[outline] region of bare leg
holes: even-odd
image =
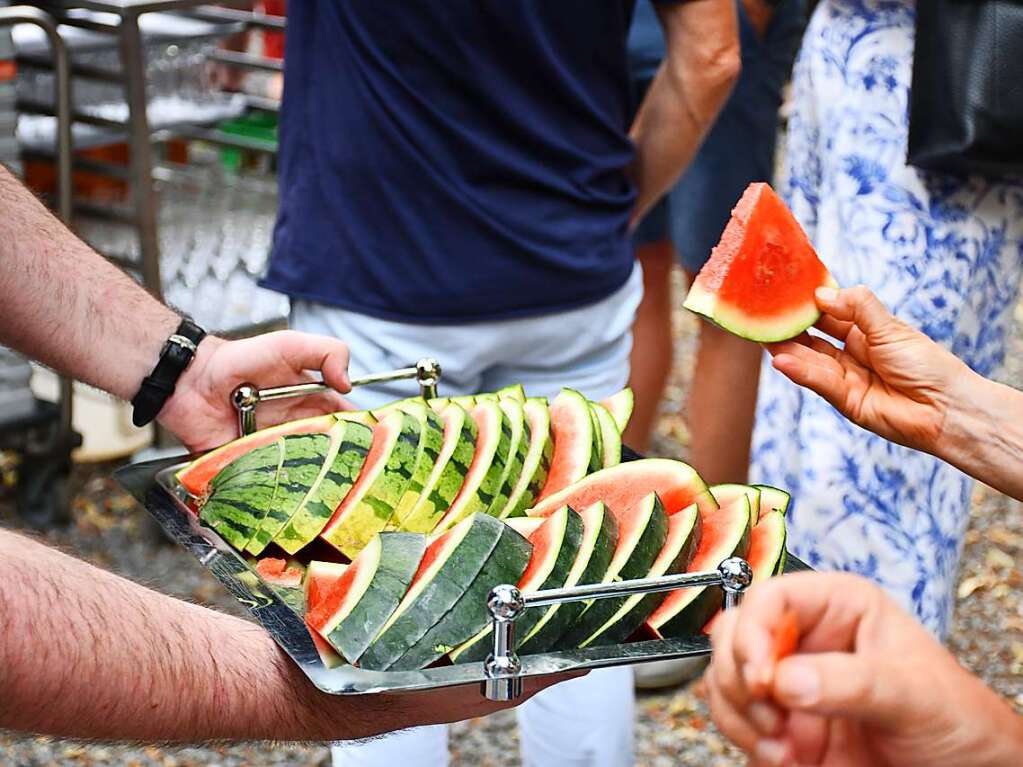
[[[633,345],[630,360],[631,370],[629,384],[635,393],[635,406],[631,420],[623,435],[624,443],[641,453],[648,450],[653,427],[672,363],[673,353],[671,311],[671,272],[674,261],[673,247],[669,241],[660,241],[640,246],[636,251],[643,270],[644,295],[636,313],[633,329]]]
[[[691,436],[690,461],[709,484],[734,482],[743,483],[747,481],[751,440],[762,350],[759,345],[733,335],[706,321],[701,321],[695,367],[688,399],[688,424]]]

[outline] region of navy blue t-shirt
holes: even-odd
[[[592,302],[608,296],[626,282],[634,261],[626,228],[635,193],[624,172],[634,154],[627,136],[631,99],[625,47],[634,0],[305,0],[289,4],[279,166],[280,207],[269,271],[263,284],[288,294],[382,318],[419,323],[465,322],[542,314]]]

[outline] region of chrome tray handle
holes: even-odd
[[[734,557],[723,561],[716,570],[672,575],[604,584],[592,584],[567,588],[543,590],[523,595],[517,587],[507,584],[496,586],[489,594],[487,604],[493,623],[493,650],[484,663],[484,672],[487,679],[482,684],[482,692],[489,700],[505,702],[521,698],[523,686],[521,674],[522,665],[515,651],[515,622],[525,609],[569,602],[669,591],[684,587],[719,586],[724,590],[724,605],[726,610],[738,606],[745,591],[752,583],[753,573],[749,564],[742,558]]]
[[[239,423],[239,436],[246,436],[256,430],[256,408],[260,402],[310,395],[329,390],[329,386],[322,382],[307,383],[261,389],[249,383],[242,384],[233,391],[231,399],[233,405],[238,413]],[[441,367],[434,358],[422,358],[413,366],[387,372],[371,374],[351,380],[351,387],[408,379],[416,379],[424,399],[437,398],[437,386],[441,377]]]

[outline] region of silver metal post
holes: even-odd
[[[489,595],[487,605],[493,620],[494,648],[484,663],[484,671],[487,679],[483,684],[483,694],[490,700],[506,702],[519,698],[522,694],[521,662],[514,650],[515,644],[515,621],[527,607],[519,589],[511,585],[502,585],[494,588]]]
[[[724,591],[724,609],[729,609],[739,606],[743,595],[747,588],[752,584],[753,578],[752,568],[744,559],[733,557],[722,562],[719,567],[721,585]]]
[[[418,361],[416,365],[416,377],[420,386],[421,394],[424,399],[432,399],[437,397],[437,385],[441,376],[441,368],[439,364],[435,359],[429,358],[423,358]]]

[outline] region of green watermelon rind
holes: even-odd
[[[530,425],[530,440],[518,484],[513,490],[508,503],[506,517],[522,517],[532,505],[545,484],[553,455],[553,444],[550,428],[550,418],[546,398],[528,398],[525,404],[526,418]],[[530,416],[530,411],[535,411],[535,416]]]
[[[761,517],[771,510],[778,510],[785,515],[791,502],[791,494],[784,490],[774,486],[759,484],[751,485],[760,491],[760,501],[759,516]]]
[[[603,400],[599,403],[606,408],[614,420],[620,434],[624,432],[631,418],[634,406],[634,393],[630,387],[626,387],[610,397]]]
[[[400,408],[402,412],[416,420],[420,428],[420,439],[409,483],[395,506],[393,517],[389,525],[399,530],[411,530],[407,524],[412,512],[418,504],[431,477],[439,457],[443,442],[443,426],[438,415],[422,401],[407,403]],[[416,532],[430,532],[427,530],[419,530]]]
[[[249,464],[262,466],[260,475],[248,470],[238,473],[223,483],[202,503],[199,513],[201,521],[214,530],[230,545],[241,552],[258,529],[264,517],[274,502],[281,468],[284,458],[284,442],[282,436],[271,443],[254,449],[235,460],[245,459]]]
[[[511,438],[509,444],[509,457],[504,469],[500,491],[487,510],[488,514],[502,519],[511,513],[510,503],[511,497],[522,474],[530,443],[531,435],[522,403],[510,397],[497,402],[505,417],[505,422],[511,430]]]
[[[732,501],[740,494],[745,494],[749,502],[752,511],[754,524],[758,516],[761,500],[761,491],[757,486],[734,483],[711,485],[709,489],[720,507],[721,506]]]
[[[596,420],[596,427],[601,433],[601,441],[602,459],[600,468],[607,468],[621,464],[622,448],[621,436],[613,417],[604,405],[591,401],[590,406]]]

